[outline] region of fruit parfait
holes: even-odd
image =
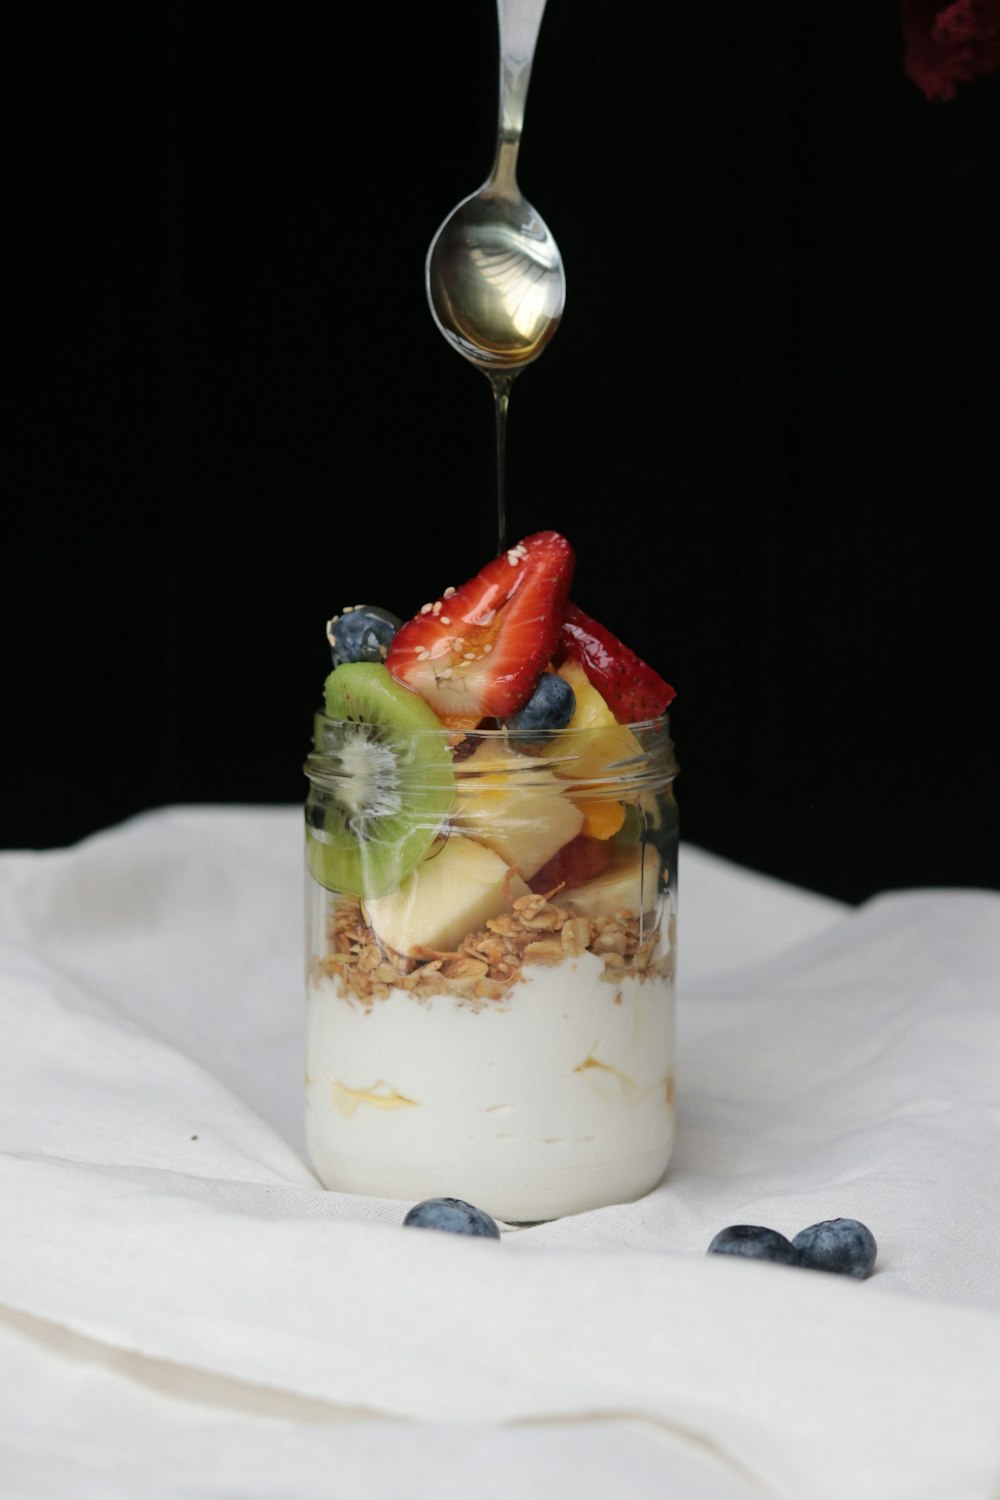
[[[563,535],[541,530],[500,554],[459,588],[449,587],[405,623],[381,607],[353,606],[326,627],[333,661],[306,766],[307,960],[306,1122],[309,1153],[320,1181],[331,1189],[410,1201],[446,1195],[469,1201],[506,1223],[536,1222],[640,1197],[655,1186],[667,1168],[674,1135],[674,1002],[677,818],[672,786],[677,771],[666,711],[675,691],[656,671],[570,599],[575,554]]]

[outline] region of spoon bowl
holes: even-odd
[[[510,195],[498,191],[492,180],[460,203],[436,232],[427,256],[427,290],[432,314],[442,334],[459,353],[486,372],[516,372],[538,358],[557,329],[565,301],[565,276],[559,248],[543,219],[519,192]]]
[[[565,277],[561,255],[551,231],[517,186],[516,168],[532,61],[546,0],[497,0],[500,53],[499,112],[495,158],[490,175],[478,190],[461,201],[440,226],[432,240],[426,257],[426,290],[432,314],[441,333],[456,350],[490,376],[513,375],[537,358],[556,331],[565,303]]]

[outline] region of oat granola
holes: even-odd
[[[636,914],[623,909],[597,918],[584,917],[542,895],[530,894],[514,899],[509,911],[487,921],[485,925],[469,933],[456,950],[417,949],[409,956],[386,947],[365,920],[360,899],[346,894],[331,898],[326,953],[315,961],[315,977],[329,976],[336,981],[341,994],[367,1007],[388,996],[392,987],[410,992],[420,999],[445,994],[477,1006],[505,999],[523,977],[524,967],[532,964],[555,965],[589,951],[603,960],[602,980],[617,985],[625,976],[670,978],[673,970],[673,942],[666,953],[659,953],[659,928],[644,926]]]

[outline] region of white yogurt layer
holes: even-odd
[[[528,966],[508,997],[475,1007],[450,995],[424,999],[395,988],[367,1008],[340,995],[329,977],[308,988],[306,1119],[309,1152],[318,1175],[328,1188],[414,1202],[431,1195],[464,1198],[506,1222],[549,1219],[639,1197],[656,1185],[668,1164],[674,1133],[675,1006],[672,980],[664,977],[603,979],[603,960],[586,951],[555,966]]]

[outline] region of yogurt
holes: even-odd
[[[307,991],[306,1125],[309,1153],[319,1177],[330,1189],[409,1201],[436,1196],[464,1197],[506,1223],[541,1221],[643,1196],[660,1180],[668,1164],[674,1137],[675,998],[669,964],[641,975],[614,973],[595,952],[584,951],[555,964],[526,964],[507,994],[478,1003],[452,994],[418,995],[393,985],[384,996],[362,1003],[329,974],[312,974]]]

